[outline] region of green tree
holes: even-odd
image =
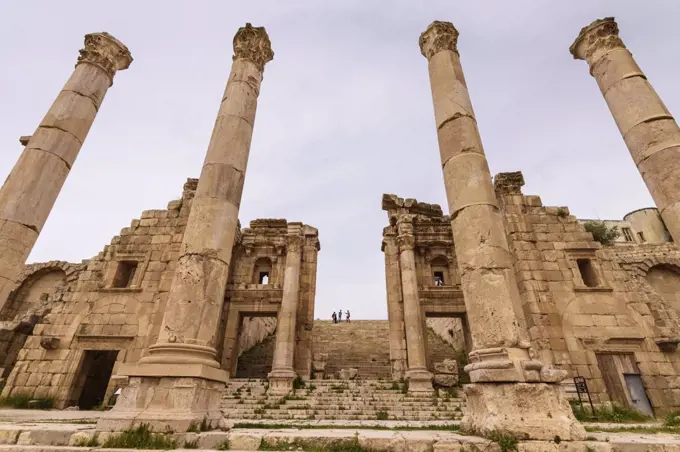
[[[594,240],[599,242],[605,246],[610,246],[614,244],[614,242],[621,234],[617,226],[608,227],[604,221],[599,221],[591,220],[584,223],[585,230],[593,235]]]

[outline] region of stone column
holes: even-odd
[[[11,290],[16,286],[18,277],[52,209],[60,191],[71,169],[117,71],[127,69],[133,60],[125,45],[107,33],[93,33],[85,36],[85,47],[81,50],[74,71],[33,135],[20,140],[26,147],[0,190],[0,311],[4,305]]]
[[[269,392],[279,394],[289,393],[293,388],[293,382],[297,375],[294,368],[294,353],[296,341],[296,321],[299,298],[302,238],[301,233],[302,223],[288,223],[288,230],[285,267],[284,274],[282,300],[280,310],[278,314],[275,343],[275,348],[271,371],[268,376],[269,382]]]
[[[148,354],[135,364],[121,366],[118,374],[130,376],[130,382],[108,418],[100,420],[99,429],[115,430],[146,422],[158,430],[171,429],[184,432],[192,422],[200,422],[204,418],[214,423],[222,416],[219,410],[220,393],[228,376],[216,359],[216,342],[220,336],[218,331],[237,226],[239,209],[264,65],[274,57],[266,30],[247,24],[236,32],[233,43],[234,53],[231,72],[221,103],[191,208],[157,343],[149,347]]]
[[[503,223],[460,62],[457,46],[458,32],[451,23],[435,21],[420,37],[420,51],[428,60],[438,139],[450,213],[455,249],[474,349],[469,356],[469,365],[465,367],[473,384],[466,386],[467,410],[463,423],[468,430],[484,433],[494,430],[508,431],[520,437],[538,439],[583,439],[586,433],[574,418],[563,390],[558,382],[566,376],[566,372],[554,370],[535,359],[536,354],[530,349],[524,329],[518,288],[514,277],[513,257],[509,251]]]
[[[399,266],[399,250],[397,242],[397,235],[392,225],[384,229],[383,235],[382,250],[385,254],[386,286],[388,309],[388,315],[390,342],[390,356],[392,379],[397,380],[404,378],[404,373],[406,369],[406,342],[404,324],[404,316],[401,292],[401,276]]]
[[[614,18],[610,17],[594,22],[581,30],[570,50],[575,59],[587,60],[591,75],[595,78],[635,163],[653,198],[668,229],[675,241],[680,241],[680,130],[676,122],[651,85],[619,37],[619,30]]]
[[[415,258],[415,239],[413,233],[413,222],[415,215],[400,215],[397,221],[399,253],[404,315],[404,324],[406,336],[407,359],[408,369],[405,374],[405,378],[409,381],[409,392],[433,392],[432,381],[432,375],[427,369],[425,343],[426,333],[423,328],[422,310],[420,306]]]

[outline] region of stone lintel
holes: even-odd
[[[200,378],[220,382],[227,382],[230,378],[226,371],[202,364],[187,364],[135,363],[133,364],[121,364],[117,372],[117,376],[128,376],[157,377],[161,378],[168,377],[189,377]]]

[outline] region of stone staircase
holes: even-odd
[[[291,395],[284,397],[277,397],[266,395],[267,381],[263,380],[232,379],[228,383],[221,402],[221,409],[225,419],[245,419],[272,420],[279,423],[284,420],[397,420],[420,421],[457,420],[462,418],[465,403],[462,395],[454,391],[447,393],[440,391],[434,395],[412,395],[403,393],[403,383],[381,380],[313,380],[307,383],[305,388],[295,390]]]
[[[313,327],[313,342],[312,349],[314,354],[323,353],[329,354],[325,371],[326,375],[332,376],[342,369],[356,368],[358,372],[357,377],[363,379],[391,378],[391,371],[389,351],[389,323],[383,320],[342,322],[334,324],[330,321],[320,321],[316,320]]]

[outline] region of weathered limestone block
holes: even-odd
[[[445,374],[435,373],[433,377],[433,382],[435,386],[444,387],[453,387],[459,384],[459,378],[457,374]]]
[[[586,436],[584,429],[574,417],[565,393],[558,385],[539,383],[500,383],[496,384],[475,384],[465,385],[464,390],[466,396],[467,408],[462,423],[462,427],[479,434],[485,434],[495,430],[512,432],[520,438],[526,439],[551,440],[558,436],[563,440],[583,440]]]
[[[352,380],[356,378],[359,371],[355,368],[350,368],[348,369],[341,369],[338,373],[338,378],[342,380]]]
[[[434,369],[436,373],[445,374],[453,374],[458,375],[458,364],[456,360],[450,359],[445,359],[444,361],[440,362],[434,364]]]
[[[40,346],[45,349],[50,350],[54,350],[59,348],[60,339],[56,337],[44,336],[40,338]]]

